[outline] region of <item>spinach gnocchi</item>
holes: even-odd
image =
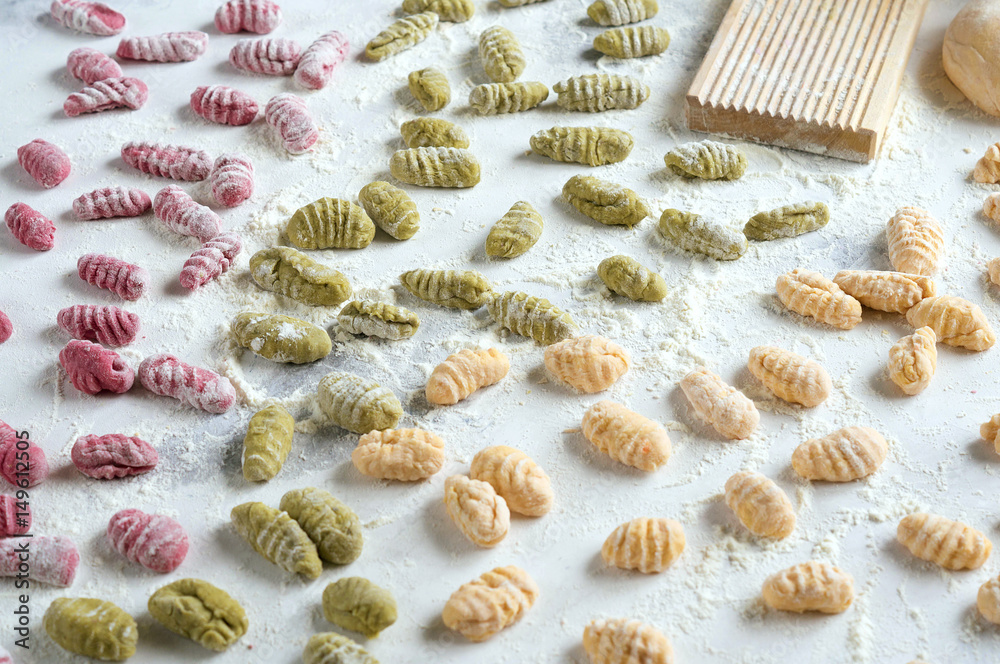
[[[476,309],[484,305],[492,295],[492,287],[485,276],[476,271],[466,270],[450,270],[416,269],[400,274],[400,281],[411,294],[425,301],[447,307],[463,309]]]
[[[628,157],[634,145],[634,138],[626,131],[605,127],[557,127],[546,130],[539,131],[530,138],[530,145],[533,151],[556,161],[597,166],[621,162]]]
[[[507,83],[515,81],[523,71],[526,65],[526,60],[524,54],[516,37],[510,30],[502,26],[495,25],[488,28],[481,33],[479,39],[479,53],[485,72],[490,79],[497,83]]]
[[[708,180],[734,180],[740,178],[745,173],[748,164],[745,156],[733,146],[709,140],[680,145],[665,155],[664,160],[667,167],[676,174],[689,179],[698,178]]]
[[[440,110],[449,104],[451,100],[451,89],[447,77],[439,68],[430,67],[412,72],[408,76],[408,88],[411,94],[428,113]]]
[[[464,129],[456,124],[440,118],[417,118],[403,123],[399,128],[407,148],[433,147],[469,148],[470,143],[469,138]]]
[[[593,48],[604,55],[616,58],[623,59],[643,57],[660,54],[668,48],[670,41],[670,36],[666,29],[650,26],[615,28],[598,35],[593,41]]]
[[[494,224],[488,235],[485,248],[487,256],[495,258],[512,258],[520,256],[528,251],[540,238],[543,228],[543,220],[540,214],[528,203],[524,201],[517,201],[503,217]]]
[[[404,308],[378,302],[356,300],[346,304],[338,315],[338,322],[341,328],[350,333],[396,340],[412,337],[419,327],[420,321],[417,314]]]
[[[718,223],[711,222],[694,213],[667,208],[661,215],[658,226],[660,234],[671,241],[682,250],[703,254],[717,260],[736,260],[744,254],[748,247],[747,238],[741,233]]]
[[[249,624],[244,608],[225,591],[203,580],[194,578],[183,578],[157,589],[149,598],[147,608],[152,617],[169,630],[193,641],[207,649],[219,652],[224,651],[246,633]]]
[[[351,293],[351,287],[347,278],[340,272],[318,262],[301,252],[289,247],[272,247],[258,252],[250,258],[250,275],[254,282],[263,289],[283,295],[304,304],[319,306],[335,306],[347,299]]]
[[[805,202],[780,207],[772,210],[758,213],[751,217],[744,227],[744,233],[749,240],[762,241],[793,237],[822,228],[828,224],[830,217],[829,207],[823,202]]]
[[[343,565],[354,561],[360,556],[363,546],[363,537],[361,524],[357,514],[346,505],[324,490],[312,487],[289,491],[282,496],[279,507],[296,521],[316,547],[317,553],[321,559],[334,564]]]
[[[305,321],[285,315],[245,312],[237,315],[232,324],[233,335],[239,345],[252,351],[258,355],[276,362],[303,364],[313,362],[327,356],[332,349],[331,339],[325,330]]]
[[[632,76],[612,74],[590,74],[570,78],[555,84],[552,89],[557,95],[557,104],[563,109],[572,111],[597,112],[619,109],[636,109],[650,97],[650,88]]]
[[[322,607],[325,618],[330,622],[348,630],[361,633],[367,638],[373,638],[396,621],[397,615],[397,604],[391,592],[362,577],[346,577],[329,584],[324,590],[322,596]]]
[[[667,291],[666,283],[662,276],[647,269],[636,260],[628,256],[622,255],[617,255],[604,259],[598,266],[598,275],[608,288],[614,292],[636,301],[657,302],[661,301],[666,297]]]
[[[349,248],[356,249],[367,247],[374,237],[375,229],[373,222],[360,207],[346,200],[331,198],[322,198],[298,209],[291,218],[286,229],[288,237],[292,244],[303,249]]]
[[[650,214],[648,208],[636,192],[620,185],[589,176],[576,175],[569,179],[564,186],[562,192],[564,199],[585,215],[605,225],[620,225],[633,226]]]
[[[363,187],[359,194],[359,201],[369,216],[379,228],[396,240],[405,240],[411,238],[419,229],[420,216],[415,203],[405,191],[384,181],[375,181]]]
[[[390,171],[393,176],[404,183],[425,187],[460,188],[472,187],[479,183],[481,168],[478,160],[472,152],[463,148],[429,147],[422,147],[396,151],[390,159]]]
[[[534,339],[538,343],[549,345],[573,336],[577,333],[577,327],[570,314],[551,304],[547,299],[535,297],[522,292],[506,292],[492,298],[486,305],[491,317],[503,327],[517,334]]]
[[[476,109],[480,115],[492,115],[522,112],[536,107],[548,98],[549,90],[542,82],[511,82],[478,85],[471,90],[469,98],[469,105]]]
[[[342,372],[332,372],[321,379],[318,386],[317,395],[319,405],[324,414],[336,425],[349,431],[362,434],[375,430],[382,430],[395,427],[403,413],[402,407],[398,399],[391,391],[375,382],[350,373]]]

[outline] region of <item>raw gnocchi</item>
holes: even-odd
[[[408,14],[414,14],[427,11],[437,13],[441,22],[466,22],[474,15],[475,7],[473,0],[403,0],[402,7],[403,11]]]
[[[764,582],[762,589],[762,595],[766,605],[778,610],[801,613],[809,610],[828,614],[841,613],[850,606],[854,598],[853,578],[847,573],[827,563],[814,561],[804,563],[792,566],[773,575]]]
[[[933,329],[929,327],[921,327],[912,334],[902,338],[889,349],[889,377],[906,395],[915,395],[927,388],[936,370],[937,354],[936,346],[937,338]]]
[[[709,140],[679,145],[664,156],[666,166],[676,174],[686,178],[697,178],[707,180],[738,180],[746,171],[748,164],[745,156],[733,146]]]
[[[602,26],[616,26],[639,22],[655,16],[658,12],[658,0],[596,0],[587,9],[588,16],[596,23]]]
[[[249,261],[250,275],[254,282],[263,289],[288,297],[301,303],[316,306],[337,306],[351,295],[351,287],[347,277],[340,272],[314,260],[306,254],[290,247],[277,246],[259,251],[252,256]]]
[[[302,655],[303,664],[379,664],[378,660],[360,645],[349,638],[333,632],[327,632],[313,635],[308,641]]]
[[[942,295],[923,299],[906,312],[906,320],[915,328],[930,327],[935,333],[939,341],[948,345],[960,347],[975,351],[983,351],[992,347],[996,341],[996,336],[980,307],[967,300],[954,296]]]
[[[536,107],[548,98],[549,90],[542,82],[511,82],[478,85],[471,90],[468,104],[478,111],[480,115],[492,115],[522,112]]]
[[[780,207],[772,210],[758,213],[751,217],[744,227],[743,231],[748,240],[763,241],[794,237],[823,228],[829,223],[830,213],[828,206],[821,202],[805,202]]]
[[[408,148],[433,147],[469,148],[470,140],[464,129],[456,124],[440,118],[428,118],[424,117],[406,121],[400,127],[400,132]],[[370,209],[368,216],[372,216]]]
[[[435,368],[428,379],[425,390],[427,401],[435,405],[453,405],[463,400],[479,389],[499,382],[509,372],[510,362],[506,355],[494,348],[483,350],[473,350],[465,349],[451,355]]]
[[[345,577],[327,585],[322,594],[322,607],[325,618],[330,622],[348,630],[361,633],[367,638],[373,638],[396,621],[397,615],[397,604],[391,592],[362,577]]]
[[[512,511],[527,516],[536,517],[544,515],[551,510],[554,499],[554,495],[549,477],[537,463],[522,451],[503,445],[496,445],[479,451],[471,461],[470,478],[489,483]]]
[[[628,157],[634,146],[634,139],[627,131],[605,127],[565,127],[558,126],[535,133],[530,140],[530,145],[533,151],[556,161],[570,163],[577,163],[593,166],[599,166],[621,162]]]
[[[602,54],[615,58],[624,59],[644,57],[663,53],[668,48],[670,41],[670,35],[666,29],[653,26],[615,28],[605,31],[593,39],[593,48]]]
[[[364,475],[381,479],[389,479],[401,481],[415,481],[425,479],[438,472],[444,464],[444,441],[438,436],[428,431],[420,429],[391,429],[382,431],[372,431],[361,436],[357,446],[351,456],[354,466]]]
[[[411,94],[428,113],[440,110],[449,104],[451,100],[451,89],[447,77],[439,68],[430,67],[411,72],[408,76],[408,88]]]
[[[743,234],[718,223],[709,221],[694,213],[666,208],[659,219],[658,230],[661,235],[670,240],[682,250],[702,254],[717,260],[735,260],[744,255],[748,248],[748,241]]]
[[[612,291],[636,301],[653,302],[660,302],[667,296],[667,288],[665,280],[658,274],[646,268],[636,260],[628,256],[617,255],[604,259],[597,268],[598,275],[607,287]]]
[[[287,491],[282,497],[279,507],[298,523],[314,544],[319,557],[323,560],[338,565],[344,565],[354,561],[360,556],[363,546],[363,537],[361,524],[357,514],[346,505],[324,490],[312,487]]]
[[[487,237],[485,249],[487,256],[494,258],[512,258],[520,256],[527,252],[540,238],[544,224],[541,215],[527,201],[517,201],[506,214],[493,225]]]
[[[510,512],[506,502],[489,483],[459,475],[455,475],[445,479],[444,492],[444,501],[446,509],[451,519],[467,539],[480,547],[489,548],[497,545],[507,536],[510,523]]]
[[[990,184],[1000,183],[1000,143],[996,143],[988,147],[983,157],[978,160],[974,168],[973,174],[973,178],[976,182]]]
[[[365,54],[370,60],[379,61],[408,49],[426,39],[437,26],[439,21],[439,16],[431,10],[398,19],[369,42],[366,47]]]
[[[562,192],[563,198],[583,214],[605,225],[620,225],[633,226],[649,215],[649,209],[643,200],[632,190],[617,184],[602,180],[595,177],[577,175],[569,179],[564,186]]]
[[[817,406],[828,398],[832,389],[832,382],[826,370],[818,363],[786,350],[773,346],[757,346],[750,351],[748,369],[771,392],[785,401],[811,407]]]
[[[400,274],[400,281],[409,292],[422,300],[443,306],[462,309],[476,309],[487,303],[493,296],[492,287],[484,276],[476,271],[417,269]]]
[[[684,550],[686,541],[682,525],[676,521],[664,518],[638,518],[618,526],[608,537],[601,547],[601,556],[605,563],[622,569],[635,570],[647,574],[658,573],[666,569],[678,559]]]
[[[297,573],[312,579],[318,578],[322,570],[322,563],[318,555],[316,546],[299,524],[285,512],[274,509],[260,502],[248,502],[235,506],[231,511],[231,520],[237,533],[259,554],[270,562],[292,573]]]
[[[793,532],[796,522],[795,512],[786,494],[771,480],[760,473],[749,471],[743,471],[730,476],[725,485],[725,501],[746,528],[756,535],[780,539],[786,538]]]
[[[989,280],[995,285],[1000,286],[1000,257],[989,260],[987,264],[987,269]]]
[[[671,453],[671,443],[663,426],[617,403],[605,400],[592,405],[584,414],[581,426],[584,436],[600,450],[616,461],[649,472],[654,471],[667,462]]]
[[[368,215],[379,228],[396,240],[405,240],[411,238],[419,229],[420,216],[415,204],[405,191],[384,181],[375,181],[362,188],[359,194],[359,201]]]
[[[476,642],[485,641],[520,620],[536,601],[540,591],[534,580],[522,569],[512,565],[495,568],[464,584],[449,597],[442,612],[442,620],[448,628],[458,632],[471,641]]]
[[[507,83],[515,81],[523,71],[526,65],[526,60],[524,54],[516,37],[510,30],[502,26],[494,25],[483,31],[479,37],[479,54],[484,70],[489,78],[496,83]]]
[[[391,174],[400,181],[408,184],[425,187],[462,188],[472,187],[480,182],[481,168],[478,160],[472,152],[463,148],[429,147],[422,147],[396,151],[391,158],[389,166]]]
[[[906,516],[899,523],[897,529],[897,540],[916,557],[950,570],[977,569],[983,565],[991,553],[992,543],[983,533],[963,523],[950,520],[940,515],[924,513],[914,513]]]
[[[898,209],[888,223],[886,231],[889,258],[894,268],[900,272],[929,276],[936,272],[944,252],[944,242],[942,229],[936,220],[925,210],[910,206]]]
[[[863,271],[845,270],[837,273],[833,281],[845,292],[859,301],[863,306],[881,311],[896,313],[905,313],[924,298],[933,297],[936,293],[935,283],[928,277],[900,272],[882,271]]]
[[[727,439],[742,439],[749,438],[759,425],[760,417],[755,404],[740,391],[724,382],[719,376],[704,367],[698,367],[687,374],[680,382],[680,386],[698,417]]]
[[[345,200],[326,197],[319,199],[297,210],[290,219],[286,229],[287,236],[292,244],[302,249],[319,249],[342,248],[360,249],[368,246],[374,237],[375,225],[360,206]]]
[[[95,598],[74,598],[62,597],[52,601],[43,617],[43,626],[49,637],[65,650],[87,657],[108,661],[123,661],[135,654],[138,637],[137,625],[132,617],[113,603]]]
[[[537,343],[549,345],[576,335],[577,327],[570,314],[551,304],[547,299],[530,296],[522,292],[509,291],[493,297],[486,302],[487,309],[492,319],[503,327],[517,334],[534,339]]]
[[[420,325],[419,317],[415,313],[404,308],[391,305],[385,303],[355,300],[346,304],[338,315],[338,322],[341,328],[351,334],[360,334],[394,340],[409,338],[415,335]]]
[[[988,442],[993,443],[997,453],[1000,454],[1000,414],[996,414],[987,422],[981,425],[980,430],[981,437]]]
[[[632,76],[613,74],[591,74],[572,77],[553,86],[553,91],[557,93],[557,104],[565,110],[587,112],[600,112],[619,109],[635,109],[642,105],[650,96],[650,88]]]
[[[585,393],[593,393],[606,390],[628,371],[632,360],[629,353],[617,343],[603,337],[594,335],[584,335],[550,345],[545,349],[544,360],[546,368],[559,380]]]
[[[238,344],[260,356],[276,362],[302,364],[314,362],[327,356],[332,349],[332,341],[325,330],[303,320],[284,315],[246,312],[236,315],[231,328]]]
[[[285,408],[277,404],[272,404],[256,413],[250,420],[244,440],[241,462],[244,478],[250,481],[268,481],[274,478],[281,469],[290,451],[293,438],[295,421]]]
[[[792,455],[792,465],[796,473],[805,479],[832,482],[846,482],[869,476],[877,470],[884,462],[887,454],[887,444],[883,436],[873,428],[853,426],[841,429],[822,437],[805,441],[796,448]]]
[[[977,607],[981,615],[989,621],[995,624],[1000,624],[1000,577],[995,577],[990,579],[980,586],[977,595]]]
[[[633,619],[614,618],[594,620],[585,627],[583,635],[583,646],[592,664],[674,664],[674,652],[670,640],[655,627]]]
[[[820,322],[845,330],[854,329],[861,321],[862,310],[860,302],[844,292],[836,284],[817,272],[796,268],[789,273],[779,276],[776,282],[776,288],[779,299],[788,309],[801,315],[811,317]]]
[[[150,597],[147,604],[148,611],[153,618],[169,630],[191,640],[212,651],[223,652],[246,633],[249,624],[244,608],[225,591],[203,580],[194,578],[183,578],[157,589]]]
[[[387,388],[381,387],[378,383],[350,373],[333,371],[320,380],[317,390],[318,403],[322,411],[335,425],[356,433],[363,434],[375,430],[393,429],[402,415],[402,407],[397,397]]]

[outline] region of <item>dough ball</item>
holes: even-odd
[[[977,107],[994,116],[1000,116],[1000,0],[972,0],[959,12],[946,31],[943,48],[943,62],[945,71],[950,79]]]

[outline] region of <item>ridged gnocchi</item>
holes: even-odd
[[[549,90],[545,84],[538,82],[511,82],[478,85],[471,90],[469,98],[469,105],[478,111],[481,116],[522,112],[536,107],[548,98]]]
[[[987,274],[991,283],[1000,287],[1000,257],[990,259],[987,264]]]
[[[471,188],[480,182],[481,168],[478,159],[470,150],[460,148],[422,147],[396,151],[391,158],[389,166],[391,175],[402,182],[423,187],[450,188]]]
[[[722,224],[710,221],[697,214],[675,209],[666,209],[661,215],[658,224],[658,231],[664,237],[670,240],[682,250],[702,254],[718,260],[735,260],[744,255],[748,248],[748,241],[743,234]]]
[[[372,431],[361,436],[357,446],[351,455],[352,463],[362,474],[372,477],[402,481],[415,481],[425,479],[436,473],[442,468],[444,461],[444,441],[434,433],[420,429],[390,429],[382,431]]]
[[[516,37],[510,30],[502,26],[494,25],[480,33],[478,45],[480,60],[488,77],[495,83],[508,83],[514,81],[523,73],[527,61]]]
[[[351,334],[359,334],[393,340],[400,340],[414,336],[420,325],[420,320],[416,313],[404,308],[384,303],[356,300],[346,304],[337,316],[340,327]]]
[[[558,126],[535,133],[530,139],[530,145],[533,151],[556,161],[570,163],[578,163],[590,166],[599,166],[621,162],[628,157],[634,146],[634,139],[627,131],[605,127],[565,127]]]
[[[666,29],[653,26],[641,26],[639,27],[613,28],[598,35],[593,41],[593,48],[603,54],[614,58],[625,59],[643,57],[660,54],[668,48],[670,41],[670,35]]]
[[[362,577],[345,577],[327,585],[322,594],[322,608],[324,616],[328,621],[345,629],[363,634],[367,638],[373,638],[397,620],[397,604],[391,592]]]
[[[862,308],[860,302],[843,291],[836,284],[817,272],[797,268],[788,273],[780,276],[776,281],[776,291],[781,302],[790,310],[818,321],[845,330],[854,329],[861,321]]]
[[[745,156],[733,146],[709,140],[679,145],[664,156],[665,165],[676,174],[686,178],[697,178],[707,180],[738,180],[746,171],[748,164]]]
[[[987,620],[995,624],[1000,624],[1000,577],[994,577],[982,584],[979,589],[977,595],[977,607],[981,615]]]
[[[837,273],[833,281],[845,292],[858,300],[863,306],[881,311],[904,314],[923,299],[936,295],[936,285],[930,278],[918,275],[887,271],[863,271],[845,270]]]
[[[545,349],[544,360],[546,368],[559,380],[585,393],[593,393],[606,390],[628,371],[631,364],[631,357],[627,351],[615,342],[600,336],[592,335],[584,335],[550,345]]]
[[[414,236],[419,229],[420,217],[416,205],[407,193],[401,189],[383,181],[375,181],[362,188],[359,194],[359,201],[370,218],[376,226],[395,239],[404,241]]]
[[[347,277],[340,272],[314,260],[302,252],[292,248],[278,246],[259,251],[250,258],[250,274],[255,283],[263,289],[285,296],[302,303],[315,306],[337,306],[351,295],[351,286]]]
[[[462,127],[444,119],[423,117],[407,121],[400,125],[400,132],[408,148],[429,147],[442,147],[467,148],[471,145],[468,135]],[[371,210],[366,209],[371,217]]]
[[[360,249],[368,246],[374,237],[375,229],[374,224],[361,207],[349,201],[327,197],[319,199],[297,210],[290,219],[286,229],[286,233],[291,243],[297,247],[304,249],[318,249],[343,248]]]
[[[522,255],[535,245],[541,235],[544,225],[541,215],[527,201],[517,201],[493,226],[489,232],[485,246],[486,255],[492,258],[514,258]]]
[[[92,658],[108,661],[123,661],[135,654],[138,637],[137,625],[132,617],[116,605],[108,601],[94,598],[76,598],[62,597],[52,601],[43,617],[43,627],[50,638],[66,651]]]
[[[348,637],[332,632],[327,632],[313,635],[309,638],[302,655],[303,664],[379,664],[378,660],[360,645]]]
[[[936,272],[944,252],[944,241],[942,229],[936,220],[925,210],[910,206],[898,209],[888,223],[886,231],[889,258],[894,268],[900,272],[929,276]]]
[[[506,502],[488,482],[471,479],[462,475],[455,475],[445,479],[444,492],[444,503],[449,516],[465,537],[478,546],[486,548],[495,546],[507,536],[510,523],[510,512]]]
[[[502,444],[486,448],[478,452],[471,461],[470,478],[489,483],[501,498],[505,500],[509,509],[519,514],[533,517],[542,516],[551,510],[554,500],[554,495],[549,477],[537,463],[522,451]]]
[[[482,350],[465,349],[451,355],[435,368],[428,379],[425,390],[427,401],[435,405],[452,405],[463,400],[479,389],[499,382],[509,372],[510,362],[506,355],[494,348]]]
[[[319,557],[323,560],[338,565],[344,565],[354,561],[360,556],[363,546],[363,537],[361,524],[358,515],[346,505],[326,491],[313,487],[306,487],[286,492],[282,497],[279,507],[299,524],[301,528],[315,545]]]
[[[778,397],[785,401],[811,407],[817,406],[828,398],[832,390],[832,382],[826,370],[818,363],[786,350],[773,346],[759,346],[751,349],[748,362],[748,369],[766,388]]]
[[[650,88],[632,76],[602,73],[577,76],[557,83],[553,87],[553,91],[557,93],[557,103],[559,107],[569,111],[598,112],[620,109],[635,109],[642,105],[650,96]]]
[[[1000,454],[1000,414],[996,414],[988,421],[980,426],[980,436],[989,443],[993,443],[997,453]]]
[[[517,334],[534,339],[538,343],[546,345],[552,344],[574,336],[577,331],[575,322],[570,314],[551,304],[547,299],[530,296],[526,293],[509,291],[493,297],[486,302],[487,309],[492,319],[503,327]]]
[[[403,0],[402,7],[403,11],[408,14],[413,14],[427,11],[437,13],[441,22],[464,22],[472,18],[475,12],[475,6],[473,0]]]
[[[235,317],[231,326],[234,337],[238,344],[265,358],[276,362],[302,364],[314,362],[327,356],[332,349],[332,341],[325,330],[303,320],[284,315],[244,312]]]
[[[659,302],[667,296],[667,288],[666,283],[662,276],[646,268],[635,259],[624,255],[617,255],[604,259],[598,266],[597,273],[604,284],[613,292],[636,301]]]
[[[592,405],[584,414],[581,427],[584,436],[600,450],[616,461],[649,472],[654,471],[667,462],[671,453],[671,442],[663,426],[617,403],[605,400]]]
[[[674,652],[670,640],[656,628],[639,620],[616,618],[594,620],[585,627],[583,635],[583,646],[592,664],[674,664]]]
[[[536,601],[540,591],[534,580],[522,569],[512,565],[495,568],[464,584],[449,597],[442,612],[442,620],[448,628],[458,632],[470,641],[477,642],[485,641],[520,620]]]
[[[588,16],[597,24],[603,26],[616,26],[639,22],[655,16],[658,12],[658,0],[595,0],[587,9]]]
[[[869,476],[881,467],[886,457],[888,448],[884,437],[877,431],[869,427],[854,426],[840,429],[823,437],[808,440],[799,445],[792,454],[792,465],[797,474],[806,479],[833,482],[846,482]]]
[[[937,354],[936,346],[937,338],[933,329],[929,327],[921,327],[911,335],[904,336],[891,347],[889,353],[889,377],[906,395],[916,395],[923,391],[929,384],[936,370]]]
[[[828,224],[830,217],[829,207],[823,202],[806,202],[784,206],[768,211],[757,213],[744,226],[743,233],[749,240],[764,241],[793,237],[820,229]]]
[[[794,565],[771,576],[763,583],[762,596],[767,605],[777,610],[801,613],[809,610],[828,614],[841,613],[850,606],[854,598],[853,577],[834,566],[824,562],[810,561],[805,563]]]
[[[951,520],[939,515],[924,513],[914,513],[906,516],[899,523],[897,529],[897,540],[916,557],[950,570],[977,569],[983,565],[991,553],[992,543],[983,533],[963,523]]]
[[[224,651],[246,633],[249,623],[244,608],[225,591],[203,580],[192,578],[183,578],[161,587],[150,596],[147,607],[151,616],[169,630],[193,641],[207,649],[218,652]]]
[[[476,309],[487,303],[493,296],[492,287],[485,276],[476,271],[466,270],[448,270],[416,269],[400,274],[400,281],[409,292],[420,299],[442,306],[463,309]]]
[[[312,579],[318,578],[322,570],[322,563],[318,555],[316,546],[299,524],[285,512],[274,509],[260,502],[248,502],[235,506],[231,511],[231,520],[236,531],[253,549],[268,561],[292,573],[297,573]]]
[[[319,405],[324,414],[336,425],[355,433],[363,434],[375,430],[383,430],[395,427],[402,415],[402,406],[393,392],[375,382],[350,373],[342,372],[332,372],[320,380],[317,390],[317,397]]]
[[[408,49],[427,38],[432,31],[437,27],[439,20],[439,15],[430,10],[398,19],[369,42],[366,47],[365,54],[370,60],[379,61]]]
[[[569,179],[564,186],[562,192],[563,198],[579,211],[590,218],[606,225],[620,225],[633,226],[649,215],[649,208],[636,192],[623,186],[594,177],[578,175]]]
[[[687,374],[680,382],[680,386],[699,419],[712,426],[719,434],[729,439],[742,439],[749,438],[759,425],[760,417],[755,404],[740,391],[724,382],[718,375],[703,367],[698,367]]]
[[[792,504],[785,493],[771,480],[760,473],[749,471],[743,471],[735,474],[728,479],[725,485],[725,501],[746,528],[756,535],[779,539],[783,539],[789,536],[795,528],[796,518]]]
[[[906,312],[906,318],[909,324],[915,328],[930,327],[936,334],[937,340],[948,345],[960,347],[975,351],[983,351],[992,347],[996,341],[996,336],[980,307],[969,301],[955,296],[942,295],[923,299]]]
[[[977,162],[974,168],[973,174],[973,178],[976,182],[990,184],[1000,183],[1000,143],[996,143],[989,146],[983,156]]]
[[[446,74],[436,67],[430,67],[411,72],[408,76],[408,88],[411,94],[428,113],[440,110],[449,104],[451,100],[451,89]]]
[[[664,518],[637,518],[618,526],[606,539],[601,548],[601,556],[605,563],[622,569],[635,570],[646,574],[659,573],[674,563],[681,555],[685,547],[686,541],[683,527],[679,522]]]
[[[281,405],[273,404],[256,413],[250,420],[244,440],[241,462],[244,478],[249,481],[268,481],[274,478],[281,469],[291,449],[295,423],[294,418]]]

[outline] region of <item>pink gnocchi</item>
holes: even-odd
[[[182,146],[165,145],[145,142],[128,142],[121,149],[122,160],[128,165],[150,175],[185,181],[200,181],[206,179],[211,171],[212,159],[206,152]]]
[[[293,74],[299,62],[301,55],[301,46],[293,40],[282,38],[242,39],[234,45],[229,54],[229,62],[238,69],[258,74],[277,76],[287,76]]]
[[[249,158],[240,154],[225,154],[216,159],[210,178],[214,198],[221,204],[227,207],[236,207],[249,199],[254,190],[254,170],[253,165]]]
[[[134,382],[135,372],[116,352],[89,341],[81,340],[71,340],[59,354],[59,360],[74,387],[84,393],[94,395],[105,390],[120,394],[129,390]]]
[[[5,223],[15,238],[22,244],[36,251],[48,251],[54,247],[55,233],[55,227],[52,221],[40,213],[24,203],[15,203],[5,212]]]
[[[127,559],[155,572],[166,573],[173,571],[182,563],[188,551],[189,545],[188,537],[181,524],[168,516],[147,514],[137,509],[125,509],[112,516],[108,523],[107,534],[110,544]]]
[[[47,189],[55,187],[67,178],[71,171],[71,163],[67,154],[59,147],[42,139],[36,139],[16,149],[19,164],[38,184]]]
[[[154,469],[159,460],[157,451],[147,442],[137,437],[120,434],[108,434],[103,436],[91,435],[82,436],[75,442],[71,452],[71,459],[75,467],[83,474],[96,479],[114,479],[146,473]]]
[[[183,266],[179,279],[182,286],[187,289],[193,291],[218,277],[228,270],[235,257],[242,250],[242,241],[236,233],[227,232],[219,235],[203,244],[201,248],[195,251]]]
[[[113,291],[123,299],[133,301],[142,296],[149,280],[149,273],[143,268],[114,257],[100,254],[91,253],[80,257],[77,262],[78,274],[81,279],[100,288]]]
[[[304,88],[315,90],[321,89],[327,85],[332,77],[334,69],[346,58],[350,47],[348,39],[341,33],[337,31],[331,31],[321,36],[306,49],[302,55],[294,74],[294,81]]]
[[[220,32],[229,34],[245,31],[260,34],[266,34],[272,31],[280,24],[282,16],[280,8],[277,4],[269,0],[228,0],[217,11],[215,17],[215,25]]]
[[[101,188],[84,194],[75,199],[72,205],[74,212],[79,220],[87,221],[120,217],[133,217],[142,215],[152,207],[151,199],[144,191],[133,188],[118,187]]]
[[[153,36],[133,37],[126,38],[121,41],[117,49],[117,54],[120,58],[166,63],[192,61],[197,59],[207,51],[209,37],[206,33],[199,31],[184,31],[180,32],[168,32]]]
[[[143,387],[154,394],[171,397],[191,406],[213,413],[224,413],[232,407],[237,399],[235,389],[229,379],[210,370],[186,364],[171,354],[159,354],[148,357],[139,365],[138,376]]]
[[[94,49],[86,47],[81,47],[70,52],[67,58],[67,68],[72,76],[82,81],[88,86],[101,80],[123,77],[123,73],[118,63],[107,55]]]
[[[142,107],[148,99],[148,87],[143,81],[132,77],[121,77],[100,80],[69,96],[64,103],[63,108],[66,116],[73,117],[87,113],[101,112],[114,109],[125,108],[136,110]]]
[[[284,93],[271,98],[265,108],[265,118],[268,124],[276,129],[286,150],[294,154],[299,154],[307,151],[317,142],[319,135],[318,129],[306,104],[300,97],[290,93]]]
[[[155,217],[168,228],[178,234],[195,237],[205,243],[220,233],[222,223],[219,216],[208,207],[199,204],[190,197],[183,189],[175,185],[169,185],[157,193],[153,202],[153,206]]]
[[[222,85],[198,86],[190,96],[190,106],[197,115],[211,122],[234,126],[241,126],[251,123],[256,117],[259,111],[258,105],[254,99],[247,94],[234,88]]]
[[[80,561],[79,553],[75,544],[68,536],[36,536],[31,539],[31,581],[64,588],[73,584]],[[20,567],[19,552],[24,545],[23,540],[16,538],[0,539],[0,577],[16,577]]]
[[[29,441],[25,442],[19,440],[14,429],[0,420],[0,474],[8,483],[19,488],[29,488],[40,483],[48,476],[49,470],[46,456],[43,449]]]
[[[139,315],[111,305],[75,304],[60,310],[56,317],[56,324],[73,338],[96,342],[105,346],[122,346],[132,343],[139,332]]]
[[[2,311],[0,311],[0,344],[1,344],[9,340],[13,333],[13,325],[9,317]]]
[[[51,16],[58,22],[69,29],[100,36],[108,36],[120,33],[124,28],[126,21],[124,16],[103,3],[80,0],[53,0],[50,9]]]
[[[16,497],[9,495],[0,495],[0,538],[6,538],[29,533],[32,521],[32,514],[29,503],[22,502],[20,508]]]

